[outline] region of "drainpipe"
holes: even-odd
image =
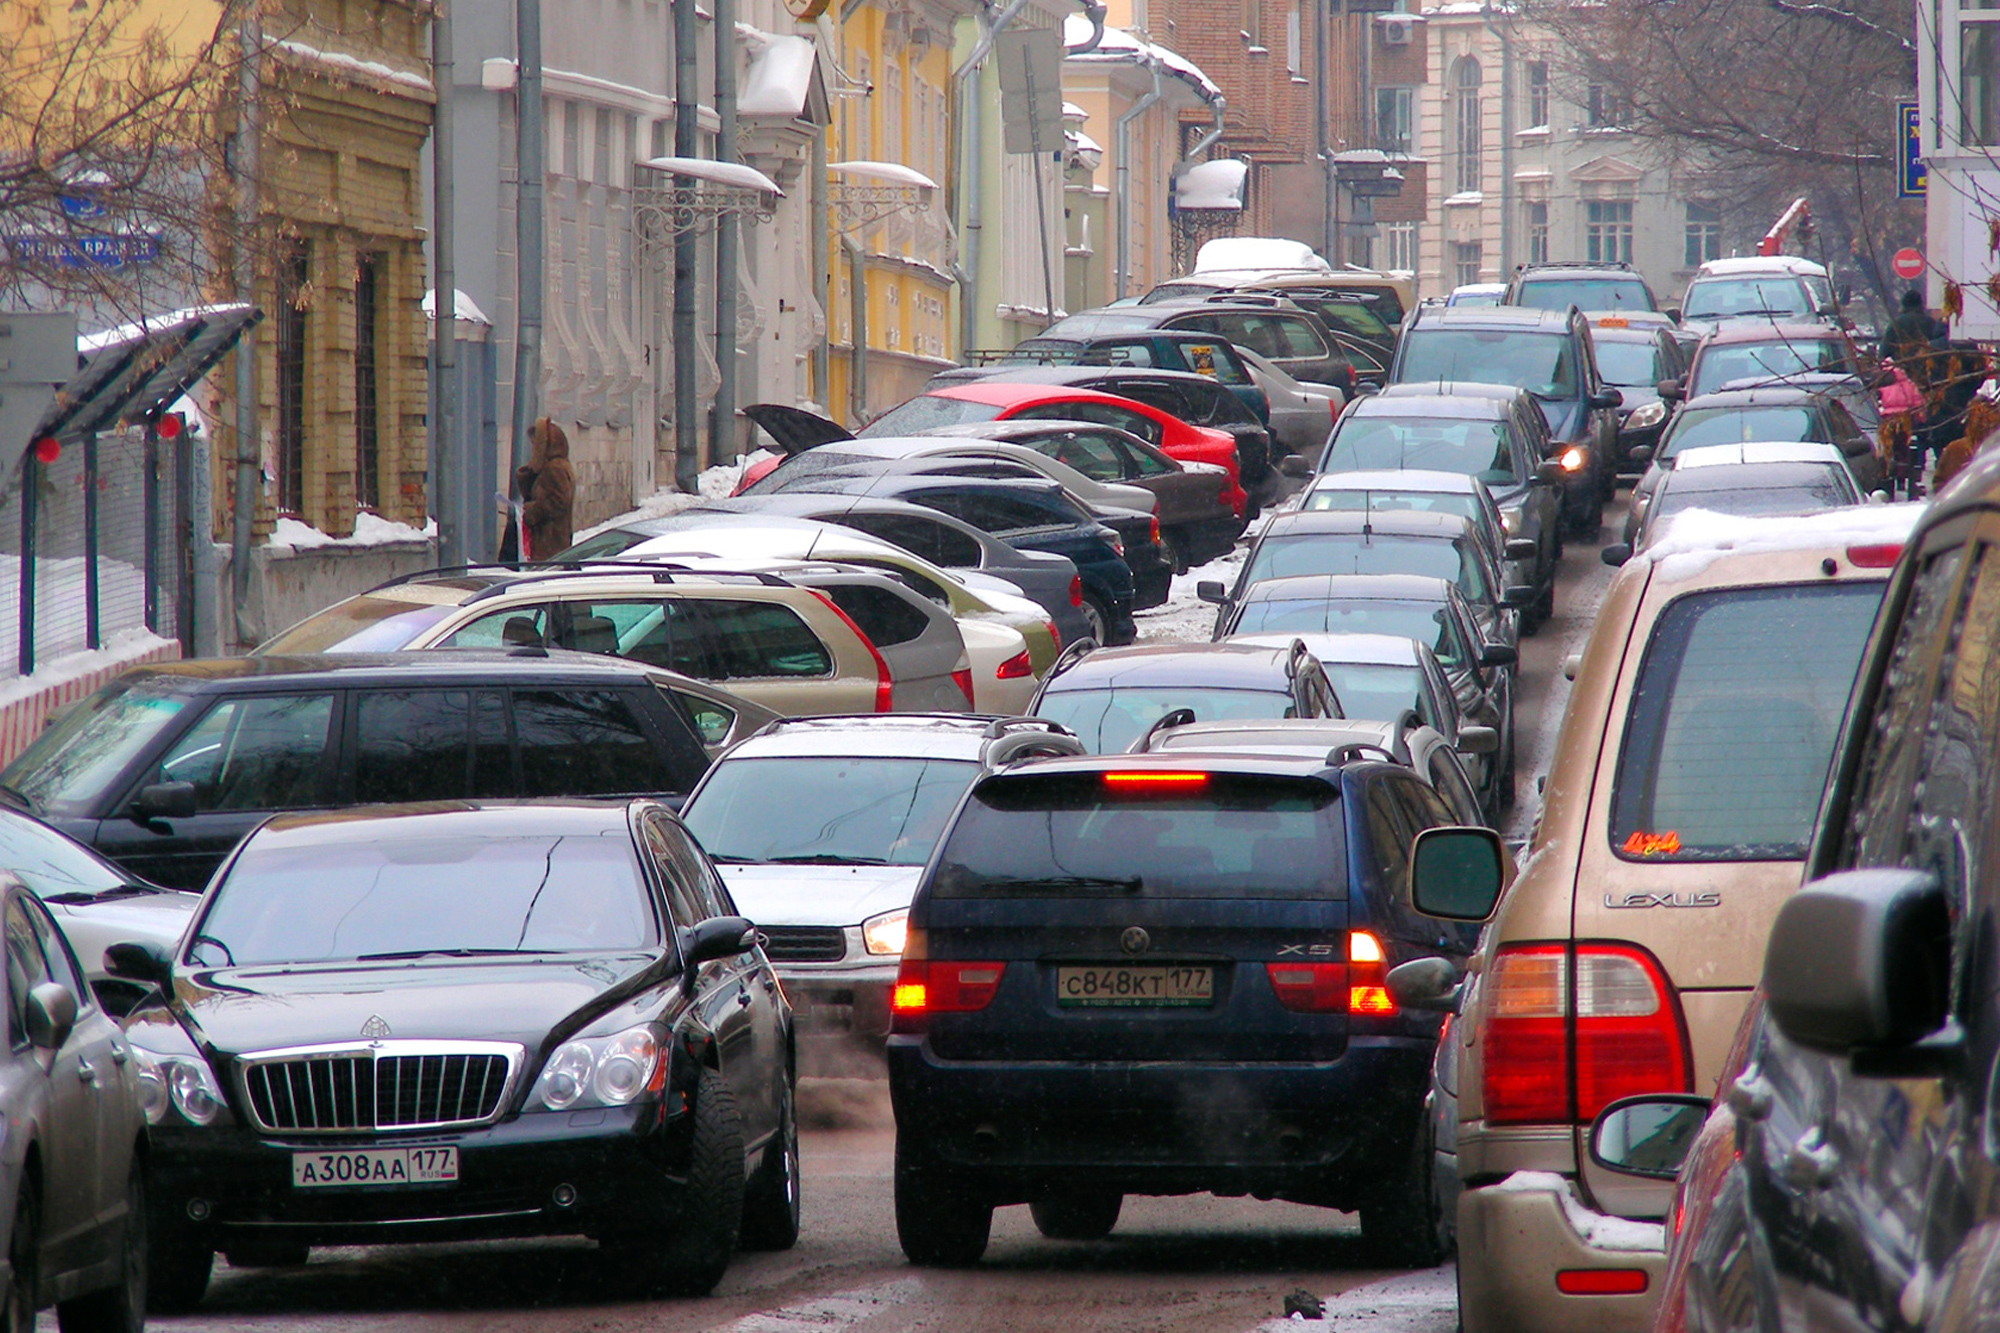
[[[1212,127],[1186,151],[1183,162],[1191,163],[1201,154],[1205,152],[1217,142],[1225,132],[1224,117],[1226,106],[1226,98],[1218,94],[1211,104],[1213,119]]]
[[[1118,228],[1115,250],[1115,298],[1122,299],[1126,294],[1129,270],[1130,224],[1129,212],[1130,196],[1130,123],[1161,100],[1163,92],[1159,61],[1155,57],[1149,61],[1152,78],[1152,89],[1123,113],[1115,123],[1115,143],[1117,158],[1115,194],[1118,213]]]
[[[1514,268],[1514,238],[1515,186],[1513,169],[1515,145],[1513,82],[1514,62],[1512,42],[1504,29],[1496,24],[1494,10],[1489,0],[1482,11],[1483,23],[1501,45],[1500,95],[1502,100],[1500,122],[1501,146],[1500,161],[1501,175],[1500,264],[1497,276],[1501,282],[1509,281]]]
[[[738,378],[737,333],[739,224],[735,216],[725,215],[718,219],[715,238],[716,291],[714,351],[718,370],[718,382],[712,407],[708,463],[712,466],[727,461],[734,454],[737,435],[735,425]],[[735,62],[736,0],[713,0],[715,64],[714,84],[715,109],[718,117],[717,160],[731,163],[738,161],[737,122],[737,80]]]
[[[517,321],[513,390],[511,457],[514,468],[524,465],[529,457],[529,432],[537,416],[542,360],[544,284],[544,238],[545,140],[542,80],[540,0],[517,0],[517,219]],[[510,468],[509,491],[513,490]]]
[[[810,233],[810,257],[818,308],[825,325],[823,336],[815,340],[810,354],[814,394],[823,410],[830,410],[830,345],[833,331],[830,304],[830,257],[828,253],[828,239],[831,223],[828,199],[826,132],[812,136],[810,154],[812,219]]]
[[[250,552],[257,501],[261,488],[261,455],[258,424],[258,379],[255,360],[255,329],[250,328],[237,341],[235,370],[236,414],[236,458],[231,565],[231,580],[235,642],[243,649],[254,645],[259,639],[250,609]],[[235,281],[240,301],[254,302],[255,262],[251,238],[258,221],[262,30],[256,19],[245,19],[238,28],[243,57],[239,73],[240,108],[234,156],[240,174],[237,207],[238,238],[235,259]]]
[[[867,260],[863,246],[855,236],[843,233],[842,244],[847,253],[850,271],[850,305],[851,335],[849,369],[849,418],[856,430],[867,422]]]
[[[438,559],[441,568],[465,563],[473,534],[469,529],[474,515],[482,510],[463,504],[465,497],[476,497],[480,490],[467,484],[467,470],[473,462],[458,425],[459,412],[455,308],[454,90],[454,63],[451,8],[442,4],[432,14],[432,70],[436,93],[432,142],[433,174],[433,330],[437,399],[432,408],[434,493],[428,498],[439,523]]]
[[[695,494],[699,485],[696,324],[697,238],[693,227],[677,231],[674,240],[674,283],[671,325],[673,348],[675,479],[678,490]],[[698,150],[698,89],[696,0],[673,0],[675,63],[675,156],[694,157]],[[669,188],[681,188],[679,179],[670,179]]]

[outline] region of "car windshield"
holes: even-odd
[[[936,394],[920,394],[887,412],[856,433],[863,437],[921,436],[943,427],[986,422],[998,418],[1003,410],[1000,406]]]
[[[1686,448],[1757,441],[1791,443],[1816,441],[1819,436],[1813,414],[1806,406],[1779,407],[1721,407],[1684,409],[1676,418],[1661,446],[1660,457],[1671,458]]]
[[[1713,392],[1732,381],[1781,377],[1812,371],[1845,372],[1848,368],[1845,345],[1837,339],[1792,339],[1776,338],[1766,341],[1712,345],[1703,350],[1686,389],[1690,396]]]
[[[1744,317],[1795,317],[1810,314],[1811,308],[1804,285],[1790,277],[1770,276],[1759,278],[1736,278],[1697,280],[1689,285],[1683,303],[1683,319],[1714,320]]]
[[[1865,642],[1881,600],[1882,583],[1858,582],[1733,589],[1687,595],[1665,609],[1650,638],[1632,697],[1612,793],[1610,833],[1613,850],[1631,860],[1744,860],[1801,858],[1813,829],[1834,745]]]
[[[51,725],[0,773],[0,784],[10,788],[42,814],[83,814],[126,772],[128,764],[171,724],[189,701],[174,677],[138,677],[113,683],[70,709]]]
[[[937,898],[1180,898],[1343,899],[1347,893],[1337,792],[1328,784],[1265,776],[1207,773],[1159,787],[1132,784],[1127,778],[1090,772],[990,781],[977,788],[943,846],[932,891]]]
[[[1294,717],[1294,700],[1289,691],[1195,687],[1148,686],[1098,689],[1084,688],[1048,692],[1041,697],[1035,715],[1066,726],[1093,754],[1124,752],[1167,712],[1182,708],[1192,709],[1196,721],[1226,721]]]
[[[1393,721],[1409,710],[1416,710],[1427,725],[1438,725],[1425,705],[1422,670],[1416,666],[1344,663],[1323,661],[1323,666],[1347,717],[1375,721]]]
[[[360,595],[317,613],[261,645],[257,652],[264,655],[391,652],[400,650],[457,610],[457,604],[422,604],[394,598]]]
[[[1651,311],[1656,308],[1644,283],[1633,279],[1607,278],[1563,278],[1521,281],[1513,304],[1523,307],[1560,311],[1572,306],[1586,312],[1625,310]]]
[[[1660,361],[1660,345],[1656,342],[1609,341],[1600,339],[1595,345],[1595,355],[1601,376],[1607,384],[1623,388],[1643,388],[1651,390],[1666,376]]]
[[[1452,541],[1390,538],[1379,535],[1306,533],[1293,536],[1269,536],[1257,544],[1245,577],[1244,587],[1264,579],[1305,575],[1407,574],[1450,580],[1475,604],[1487,600],[1490,594],[1476,560]]]
[[[1453,472],[1476,477],[1491,484],[1506,485],[1516,480],[1507,426],[1500,420],[1350,415],[1340,423],[1328,447],[1322,472],[1416,469]]]
[[[1577,393],[1577,372],[1568,335],[1510,329],[1418,329],[1405,335],[1397,383],[1466,382],[1497,384],[1524,389],[1545,399],[1567,400]]]
[[[132,878],[74,841],[34,819],[11,811],[0,810],[0,866],[11,872],[41,898],[59,900],[68,895],[89,896],[131,885]]]
[[[719,765],[683,813],[687,825],[710,855],[723,862],[821,862],[921,866],[926,862],[946,819],[980,769],[977,763],[959,760],[853,757],[730,758]]]
[[[642,949],[654,945],[658,929],[628,831],[600,834],[394,836],[339,844],[264,846],[253,836],[218,885],[190,943],[186,961],[197,966],[251,966],[445,954],[502,954]]]
[[[1435,603],[1368,599],[1351,601],[1301,600],[1252,601],[1245,606],[1231,633],[1378,634],[1415,639],[1430,645],[1445,666],[1461,666],[1456,635],[1451,634],[1448,608]]]
[[[1651,507],[1655,522],[1686,510],[1699,509],[1720,513],[1744,515],[1803,514],[1852,504],[1858,501],[1831,468],[1800,464],[1782,469],[1758,468],[1761,477],[1754,481],[1745,479],[1735,484],[1721,477],[1695,485],[1667,484]]]

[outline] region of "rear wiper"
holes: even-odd
[[[892,864],[884,858],[825,853],[770,858],[768,863],[795,865],[826,864],[847,864],[884,866]]]
[[[528,955],[545,955],[556,951],[537,949],[496,948],[438,948],[364,954],[357,956],[355,961],[387,961],[410,960],[428,957],[452,957],[457,958]]]
[[[1039,888],[1131,893],[1142,892],[1144,880],[1140,877],[1068,876],[1047,877],[1002,877],[982,878],[977,882],[980,888]]]

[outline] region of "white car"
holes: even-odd
[[[717,865],[739,910],[756,923],[800,1026],[802,1071],[813,1075],[866,1072],[887,1031],[889,996],[901,960],[910,903],[936,840],[966,789],[982,774],[1031,758],[1084,753],[1080,741],[1059,726],[1038,719],[914,714],[869,715],[779,720],[734,747],[713,765],[682,808],[682,818]]]

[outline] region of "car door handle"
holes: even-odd
[[[80,1081],[87,1084],[95,1084],[97,1080],[97,1070],[88,1060],[79,1060],[76,1069],[77,1076]]]
[[[1773,1095],[1769,1085],[1755,1073],[1745,1073],[1733,1082],[1725,1095],[1725,1101],[1734,1112],[1747,1120],[1760,1121],[1769,1116],[1773,1103]]]

